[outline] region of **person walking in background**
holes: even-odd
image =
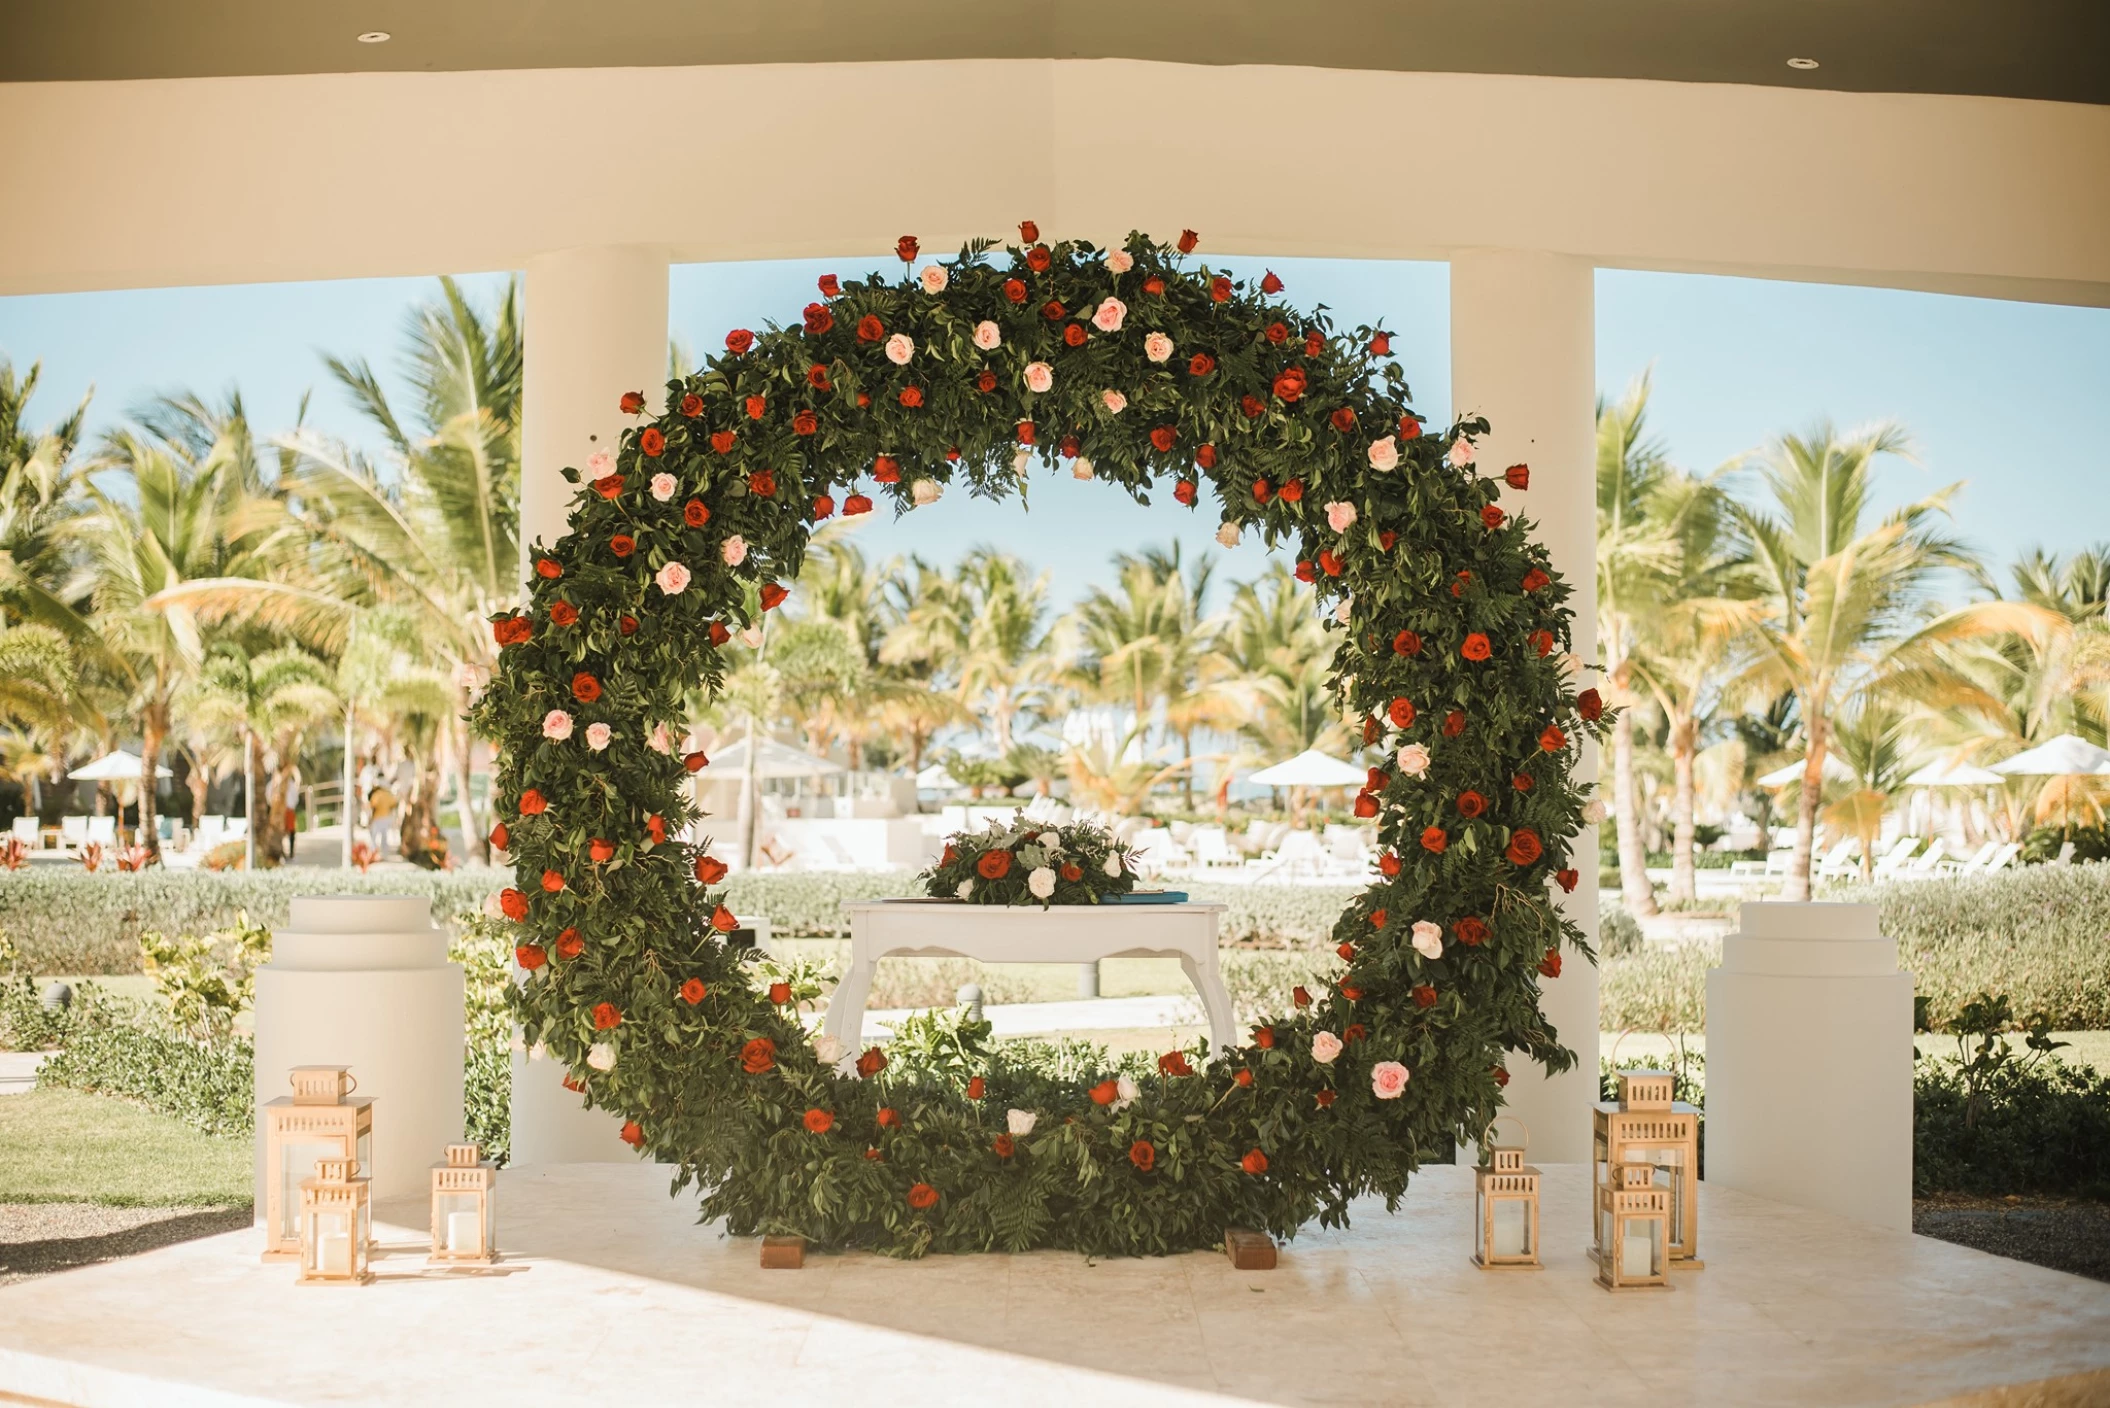
[[[377,854],[386,855],[392,846],[398,802],[395,793],[383,782],[372,787],[367,795],[368,815],[368,828],[372,846]]]

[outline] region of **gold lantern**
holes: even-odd
[[[364,1284],[374,1279],[369,1265],[372,1246],[370,1179],[360,1175],[351,1160],[323,1159],[316,1163],[314,1176],[302,1180],[299,1185],[301,1214],[300,1273],[298,1284]]]
[[[344,1066],[304,1066],[291,1069],[292,1096],[273,1099],[264,1106],[266,1260],[292,1260],[301,1255],[301,1186],[322,1160],[351,1161],[358,1168],[372,1169],[372,1097],[353,1097],[356,1081]]]
[[[1609,1184],[1612,1169],[1621,1163],[1646,1165],[1653,1170],[1653,1180],[1669,1194],[1670,1222],[1669,1258],[1673,1269],[1699,1269],[1704,1265],[1697,1252],[1698,1108],[1673,1099],[1673,1076],[1662,1071],[1636,1070],[1617,1074],[1617,1101],[1596,1103],[1593,1116],[1595,1185],[1602,1187]]]
[[[1540,1268],[1539,1241],[1540,1171],[1522,1162],[1529,1130],[1513,1145],[1494,1142],[1487,1162],[1475,1168],[1475,1251],[1472,1260],[1483,1269]],[[1522,1121],[1505,1116],[1523,1130]]]
[[[495,1165],[481,1160],[480,1147],[473,1143],[447,1145],[445,1161],[432,1167],[431,1247],[430,1260],[454,1264],[487,1266],[499,1259],[495,1239]]]
[[[1598,1267],[1597,1283],[1609,1290],[1652,1288],[1668,1289],[1669,1190],[1655,1181],[1655,1169],[1649,1164],[1615,1164],[1610,1181],[1595,1189],[1599,1235],[1596,1256]]]

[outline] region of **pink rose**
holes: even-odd
[[[1333,502],[1326,505],[1327,522],[1334,532],[1344,532],[1357,521],[1358,514],[1354,505],[1346,502]]]
[[[1399,460],[1399,453],[1395,437],[1387,436],[1373,442],[1368,449],[1368,462],[1374,470],[1387,471],[1396,467]]]
[[[911,483],[912,501],[919,506],[926,506],[936,501],[942,493],[942,487],[934,480],[927,478],[919,478]]]
[[[1216,535],[1216,539],[1223,547],[1236,547],[1241,540],[1241,531],[1237,524],[1226,521],[1221,525]]]
[[[669,473],[661,472],[653,476],[649,484],[650,493],[655,500],[665,502],[671,499],[678,487],[675,477]]]
[[[663,754],[671,754],[672,742],[670,731],[664,722],[655,725],[648,739],[648,747]]]
[[[1119,331],[1123,324],[1127,310],[1126,305],[1116,298],[1109,297],[1102,302],[1094,313],[1092,319],[1093,324],[1104,332],[1111,333]]]
[[[606,749],[612,737],[612,732],[609,725],[597,722],[588,726],[586,733],[586,741],[590,750],[598,752]]]
[[[1432,960],[1441,958],[1443,951],[1441,927],[1433,922],[1423,920],[1412,924],[1411,939],[1413,948],[1425,958]]]
[[[1052,369],[1047,363],[1037,361],[1029,364],[1024,371],[1024,380],[1028,389],[1036,393],[1047,393],[1052,387],[1053,380]]]
[[[1397,760],[1401,773],[1406,776],[1417,778],[1425,775],[1430,765],[1431,755],[1425,744],[1413,743],[1401,748],[1398,753]]]
[[[985,320],[977,323],[973,336],[974,345],[981,350],[987,351],[994,350],[1000,346],[1002,341],[1000,327],[993,321]]]
[[[673,561],[663,566],[655,576],[655,581],[664,594],[673,595],[681,593],[691,581],[690,571],[681,562]]]
[[[1104,265],[1113,273],[1118,275],[1129,271],[1133,266],[1133,257],[1123,250],[1109,250],[1104,257]]]
[[[885,344],[885,353],[889,360],[897,365],[905,365],[911,360],[914,350],[914,343],[906,334],[897,333],[889,336]]]
[[[601,451],[590,456],[587,461],[587,478],[592,479],[600,479],[615,473],[615,459],[609,452]]]
[[[1322,1064],[1329,1064],[1335,1060],[1343,1049],[1343,1044],[1339,1036],[1324,1030],[1314,1033],[1311,1048],[1313,1059]]]
[[[545,738],[555,741],[566,741],[573,732],[574,722],[572,717],[566,710],[554,709],[547,713],[542,724],[542,732]]]
[[[1124,410],[1127,404],[1125,396],[1116,389],[1108,389],[1102,392],[1101,400],[1110,413],[1118,414]]]
[[[1463,467],[1472,464],[1476,456],[1476,451],[1470,441],[1461,436],[1451,445],[1448,457],[1452,466]]]
[[[1168,336],[1160,332],[1152,332],[1145,337],[1144,346],[1146,357],[1154,363],[1163,363],[1169,360],[1174,350],[1174,343]]]
[[[919,281],[926,294],[935,295],[944,291],[949,284],[949,276],[946,270],[934,264],[925,266],[919,273]]]
[[[1402,1095],[1410,1077],[1408,1069],[1401,1063],[1389,1060],[1375,1063],[1372,1068],[1372,1088],[1376,1097],[1383,1100],[1397,1099]]]
[[[722,546],[723,561],[729,566],[737,567],[745,561],[749,549],[741,535],[732,535],[726,539]]]

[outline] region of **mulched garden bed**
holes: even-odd
[[[112,1207],[86,1203],[0,1203],[0,1286],[39,1275],[133,1255],[201,1237],[249,1227],[253,1221],[250,1207]]]
[[[2013,1196],[1994,1198],[1955,1194],[1941,1194],[1915,1200],[1912,1230],[1920,1234],[2046,1267],[2110,1282],[2110,1203],[2077,1199]]]

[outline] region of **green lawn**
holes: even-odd
[[[90,1202],[114,1206],[242,1206],[252,1201],[253,1156],[250,1142],[214,1139],[173,1120],[115,1098],[53,1088],[0,1097],[0,1202]]]
[[[1599,1049],[1603,1058],[1616,1059],[1623,1069],[1663,1060],[1674,1047],[1674,1039],[1660,1035],[1639,1033],[1603,1033]],[[2091,1067],[2100,1072],[2110,1072],[2110,1030],[2054,1033],[2054,1038],[2069,1044],[2054,1055],[2073,1067]],[[1952,1058],[1956,1049],[1954,1037],[1922,1033],[1915,1038],[1917,1048],[1925,1054]],[[1683,1039],[1687,1050],[1705,1052],[1705,1034],[1691,1034]],[[2018,1054],[2023,1050],[2019,1034],[2009,1037]]]

